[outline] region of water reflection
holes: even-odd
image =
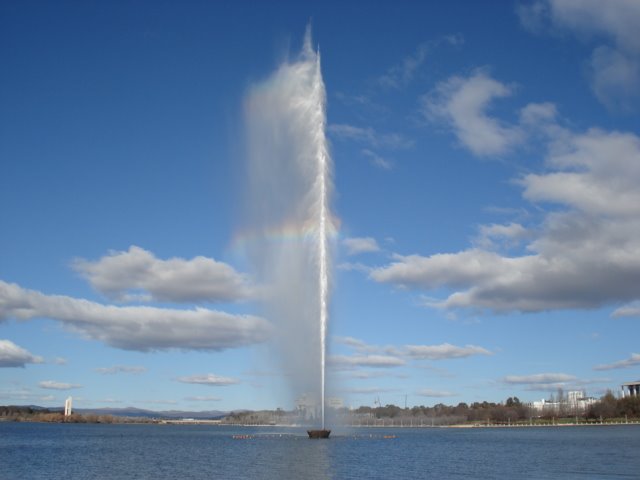
[[[287,449],[284,453],[283,458],[284,476],[290,478],[310,479],[317,480],[334,478],[331,473],[332,471],[330,459],[330,442],[334,440],[313,440],[297,437],[296,439],[285,443]]]
[[[356,432],[339,434],[327,440],[309,440],[304,430],[284,429],[138,425],[29,424],[0,422],[0,479],[5,480],[115,480],[138,478],[159,480],[262,479],[266,480],[295,479],[409,479],[528,478],[533,479],[638,478],[638,452],[640,448],[640,426],[556,428],[453,429],[360,429]]]

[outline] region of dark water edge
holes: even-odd
[[[349,430],[334,429],[329,440],[310,440],[303,428],[151,425],[49,424],[0,422],[0,480],[111,479],[445,479],[640,479],[640,425],[551,428],[547,427],[475,428],[361,428]]]

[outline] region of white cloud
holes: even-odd
[[[118,365],[110,367],[105,367],[97,368],[96,370],[98,373],[111,375],[121,373],[141,374],[147,371],[146,367],[140,366],[131,366]]]
[[[519,6],[517,12],[523,25],[531,30],[538,32],[551,28],[568,30],[583,38],[598,36],[603,37],[611,41],[619,47],[631,51],[640,51],[640,40],[637,33],[637,26],[640,22],[640,4],[635,0],[619,0],[603,2],[599,0],[538,0],[532,3]]]
[[[66,365],[68,362],[69,361],[65,358],[61,357],[56,357],[53,361],[52,363],[58,365]]]
[[[552,392],[559,389],[576,388],[592,383],[599,383],[603,380],[580,380],[575,376],[563,373],[542,373],[530,375],[511,375],[504,377],[503,382],[508,385],[522,385],[525,390],[532,391],[537,391]]]
[[[424,62],[429,51],[429,47],[428,44],[420,44],[414,53],[405,57],[400,63],[392,67],[382,76],[378,80],[383,87],[398,88],[405,86],[412,80],[417,70]]]
[[[359,262],[354,263],[352,262],[344,262],[337,265],[336,268],[343,271],[359,271],[367,274],[371,271],[371,267]]]
[[[520,224],[512,222],[508,224],[493,224],[480,226],[478,236],[474,242],[477,246],[487,249],[491,249],[497,246],[502,246],[509,247],[517,245],[520,241],[528,237],[530,233],[527,229]]]
[[[379,113],[388,112],[387,108],[374,102],[370,96],[361,94],[354,95],[346,94],[343,92],[337,91],[339,92],[335,92],[334,97],[344,104],[350,106],[354,106],[363,108]]]
[[[375,281],[393,283],[403,286],[430,289],[446,285],[461,287],[479,283],[509,269],[502,265],[505,261],[497,254],[480,250],[468,250],[459,253],[451,254],[438,254],[428,257],[417,255],[402,256],[394,255],[394,262],[386,266],[373,270],[370,275]]]
[[[190,397],[185,397],[185,400],[189,401],[200,402],[205,402],[218,401],[222,400],[221,397],[213,396],[188,396]]]
[[[27,388],[23,388],[19,387],[19,388],[8,390],[0,390],[0,399],[2,399],[2,402],[11,403],[19,401],[29,401],[38,398],[32,391]]]
[[[335,336],[333,338],[336,342],[349,347],[354,350],[360,354],[366,353],[367,354],[386,354],[385,351],[393,349],[393,347],[381,347],[377,345],[371,345],[360,339],[348,336]]]
[[[546,214],[540,227],[530,230],[532,236],[525,255],[508,257],[478,247],[455,253],[397,256],[391,264],[371,270],[370,277],[375,280],[427,291],[443,287],[455,290],[445,300],[432,302],[432,306],[451,308],[461,307],[487,309],[495,311],[536,311],[575,308],[595,308],[609,304],[637,300],[639,295],[636,287],[640,282],[640,189],[640,139],[634,134],[593,129],[581,134],[562,133],[560,142],[551,141],[547,164],[549,172],[526,175],[517,182],[524,188],[523,196],[530,201],[555,204],[561,206]],[[523,230],[516,226],[503,229],[502,234],[524,234]],[[486,233],[495,234],[500,229],[488,225]]]
[[[0,368],[7,367],[25,367],[26,364],[35,364],[44,362],[43,358],[39,356],[36,356],[9,340],[0,340]]]
[[[407,360],[443,360],[469,357],[475,355],[492,355],[493,353],[483,347],[472,345],[458,346],[447,343],[436,345],[422,345],[382,346],[370,345],[363,341],[352,337],[335,337],[337,342],[350,347],[358,353],[354,355],[335,355],[330,359],[333,365],[339,367],[377,367],[400,366],[405,365]]]
[[[398,133],[380,133],[370,127],[360,127],[347,124],[332,124],[328,126],[328,131],[338,139],[354,141],[365,145],[361,152],[364,156],[368,157],[372,165],[383,170],[391,170],[394,166],[394,162],[387,157],[380,154],[377,149],[393,150],[408,149],[413,147],[414,142],[403,135]]]
[[[433,398],[440,398],[457,396],[458,394],[447,391],[440,391],[429,389],[423,389],[416,392],[416,395]]]
[[[221,376],[209,373],[210,374],[201,375],[185,376],[177,378],[177,382],[178,381],[182,383],[195,384],[199,384],[213,386],[227,386],[237,384],[241,382],[236,379]]]
[[[365,142],[373,142],[376,136],[374,130],[370,127],[364,128],[346,124],[331,124],[327,127],[329,132],[339,138]]]
[[[561,151],[552,151],[546,163],[557,171],[541,174],[530,174],[523,177],[524,197],[530,200],[561,203],[589,214],[600,214],[618,216],[640,216],[640,191],[637,187],[640,177],[640,139],[633,133],[608,132],[598,129],[590,129],[586,133],[565,137]]]
[[[480,232],[483,237],[491,238],[495,237],[518,238],[522,238],[527,235],[527,231],[521,224],[515,223],[511,223],[506,225],[496,224],[484,225],[480,227]]]
[[[341,242],[347,249],[347,253],[350,255],[354,255],[362,253],[379,252],[380,248],[377,242],[374,238],[370,237],[349,237],[351,238],[346,238]]]
[[[378,347],[368,345],[367,343],[359,339],[353,337],[345,336],[335,336],[334,340],[339,343],[350,347],[358,351],[372,351],[378,350]]]
[[[125,300],[138,298],[177,302],[209,301],[213,302],[234,301],[250,296],[250,287],[247,276],[239,273],[227,264],[201,256],[190,259],[174,258],[163,260],[156,258],[152,253],[137,246],[131,246],[128,251],[112,252],[96,261],[78,259],[73,262],[73,268],[89,281],[94,288],[112,299]]]
[[[509,125],[487,114],[487,109],[493,100],[510,96],[513,92],[513,88],[497,81],[480,69],[467,78],[454,76],[438,84],[432,92],[422,98],[424,115],[429,119],[435,122],[443,121],[451,128],[461,144],[477,156],[501,155],[506,153],[523,140],[523,134],[519,127]]]
[[[595,366],[594,370],[604,371],[606,370],[621,369],[635,367],[640,365],[640,354],[636,353],[632,353],[630,358],[609,364],[603,364]]]
[[[201,308],[190,310],[169,309],[141,306],[129,306],[123,307],[99,304],[91,301],[63,296],[46,295],[36,291],[24,289],[17,285],[0,281],[0,321],[9,318],[24,320],[41,317],[53,319],[91,339],[98,340],[114,347],[129,350],[147,351],[173,349],[218,350],[245,346],[266,341],[271,331],[271,325],[265,320],[255,316],[237,315]]]
[[[521,3],[516,6],[516,13],[518,16],[523,27],[527,30],[533,33],[543,33],[548,27],[546,23],[549,18],[549,7],[547,2],[537,0],[529,4]]]
[[[348,394],[356,394],[354,395],[362,394],[360,395],[370,394],[389,393],[398,391],[398,389],[385,387],[371,386],[373,387],[366,387],[352,388],[342,389],[341,392]]]
[[[565,250],[571,256],[563,257],[560,251],[550,252],[550,256],[536,255],[510,258],[479,250],[469,250],[454,254],[440,254],[427,257],[413,256],[403,257],[397,262],[372,272],[371,277],[376,281],[393,283],[427,290],[443,287],[462,289],[453,293],[445,300],[431,302],[431,306],[447,308],[476,308],[493,310],[497,312],[520,311],[530,312],[548,310],[578,308],[594,308],[626,298],[635,298],[638,294],[634,287],[640,279],[640,267],[636,256],[632,264],[624,264],[624,257],[631,257],[631,253],[599,250],[598,247],[606,248],[606,244],[595,243],[571,253],[569,243],[558,245],[559,249]],[[604,258],[591,257],[592,253]]]
[[[56,395],[43,395],[39,393],[35,393],[26,388],[20,388],[15,390],[0,390],[0,402],[3,402],[7,404],[14,404],[18,403],[25,404],[38,404],[41,402],[51,402],[56,399]]]
[[[384,170],[389,170],[393,169],[394,165],[393,161],[383,157],[376,153],[368,149],[363,149],[362,154],[368,157],[373,165]]]
[[[514,375],[509,375],[504,378],[504,382],[510,384],[543,384],[558,383],[571,382],[576,380],[575,376],[562,373],[543,373],[539,374],[527,375],[522,376]]]
[[[603,2],[599,0],[549,0],[549,11],[552,21],[559,27],[567,28],[579,34],[590,35],[601,35],[611,38],[617,46],[630,50],[640,52],[640,38],[638,34],[638,26],[640,22],[640,3],[635,0],[619,0]]]
[[[615,318],[628,317],[640,317],[640,302],[635,301],[628,304],[618,308],[613,312],[611,316]]]
[[[475,355],[492,355],[492,352],[482,347],[471,345],[467,345],[463,347],[446,343],[438,345],[406,345],[406,353],[410,358],[417,359],[439,360],[459,358],[464,358]]]
[[[142,400],[138,402],[135,403],[139,404],[143,404],[162,405],[176,405],[178,402],[174,400],[165,400],[151,399],[149,400]]]
[[[392,375],[387,371],[377,370],[373,371],[371,370],[361,370],[359,371],[348,371],[347,376],[351,378],[363,380],[367,379],[387,377],[406,378],[406,376],[402,375]]]
[[[547,124],[555,121],[558,115],[557,107],[552,102],[545,102],[541,103],[531,103],[522,108],[520,112],[520,123],[525,126],[532,126],[536,127],[542,124]]]
[[[530,30],[539,33],[556,30],[573,32],[580,40],[595,37],[612,45],[599,45],[593,51],[590,62],[591,87],[599,101],[610,108],[630,110],[630,101],[640,99],[640,36],[637,32],[640,21],[640,3],[636,0],[620,0],[603,2],[599,0],[540,0],[531,4],[521,6],[518,11],[522,24]]]
[[[49,381],[42,381],[38,383],[39,387],[44,389],[63,390],[67,390],[81,388],[82,386],[77,384],[73,384],[47,380]]]
[[[330,365],[336,368],[370,367],[379,368],[398,367],[407,364],[404,360],[395,356],[387,355],[368,354],[368,355],[357,354],[349,356],[345,355],[333,355],[329,357]]]
[[[404,87],[411,82],[418,70],[425,61],[429,53],[436,47],[443,44],[448,44],[454,46],[460,45],[465,41],[461,35],[448,35],[437,40],[423,43],[419,45],[414,53],[407,56],[399,63],[390,68],[387,72],[378,79],[380,85],[390,88],[399,88]]]
[[[408,149],[413,147],[414,142],[403,135],[398,133],[381,133],[370,127],[360,127],[347,124],[332,124],[328,126],[328,132],[340,139],[349,140],[367,144],[376,148],[383,148],[396,150],[401,149]]]
[[[591,86],[594,93],[600,102],[612,110],[632,111],[640,94],[640,55],[630,55],[615,49],[605,46],[600,46],[594,50],[590,61],[591,75]]]

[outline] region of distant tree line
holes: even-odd
[[[471,404],[461,402],[454,406],[439,403],[431,407],[423,406],[416,406],[404,409],[392,404],[376,407],[362,406],[355,410],[356,415],[367,415],[376,419],[394,419],[411,421],[418,419],[422,420],[426,419],[433,420],[433,424],[451,424],[469,422],[487,422],[500,423],[528,419],[531,415],[531,409],[516,397],[510,397],[503,403],[485,402],[475,402]]]
[[[417,420],[420,424],[424,424],[425,419],[435,424],[476,423],[508,424],[535,420],[557,421],[563,418],[578,418],[585,421],[640,420],[640,396],[617,398],[609,390],[604,396],[586,409],[581,411],[571,408],[569,404],[560,402],[561,408],[545,410],[541,412],[522,402],[516,397],[510,397],[500,403],[486,402],[476,402],[469,404],[462,402],[454,406],[447,405],[440,403],[431,407],[419,406],[404,409],[392,404],[376,407],[361,406],[352,413],[361,418],[370,418],[378,420],[393,419],[395,425],[399,422],[412,423]],[[354,423],[367,424],[366,419]]]
[[[478,424],[509,424],[561,422],[565,420],[588,422],[613,421],[640,421],[640,396],[632,396],[617,398],[609,390],[603,397],[583,411],[572,410],[565,404],[558,409],[551,409],[540,412],[515,397],[509,397],[503,402],[497,403],[484,401],[469,404],[461,402],[454,406],[439,403],[430,407],[420,405],[405,409],[392,404],[376,407],[362,406],[354,410],[344,408],[328,413],[336,422],[357,425],[449,425],[469,423]],[[21,406],[0,406],[0,421],[25,421],[69,423],[155,423],[155,419],[91,414],[73,414],[65,418],[61,411]],[[222,423],[248,425],[297,424],[305,422],[298,411],[272,410],[233,412],[222,419]]]
[[[426,426],[450,425],[470,423],[475,424],[544,424],[573,422],[636,421],[640,420],[640,397],[617,398],[609,392],[587,409],[577,411],[565,401],[562,393],[552,397],[551,401],[558,402],[559,408],[540,411],[533,408],[530,404],[522,402],[517,396],[509,397],[503,402],[474,402],[470,404],[461,402],[456,405],[437,404],[433,406],[418,406],[403,408],[393,404],[373,407],[365,406],[352,410],[345,408],[331,411],[327,414],[338,423],[366,426],[381,425]],[[271,410],[234,412],[222,419],[222,423],[250,425],[289,424],[305,423],[298,413],[279,409]]]
[[[612,392],[608,391],[596,404],[592,405],[586,414],[586,417],[593,420],[602,419],[626,418],[629,419],[640,419],[640,396],[629,396],[621,398],[616,398]]]
[[[65,417],[62,411],[46,409],[47,408],[35,408],[27,406],[0,406],[0,420],[9,421],[25,421],[51,423],[101,423],[105,424],[120,423],[133,423],[150,422],[150,420],[145,418],[121,417],[123,416],[88,414],[79,414],[75,413]]]

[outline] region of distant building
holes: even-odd
[[[567,395],[567,405],[572,412],[585,412],[589,407],[597,402],[596,398],[591,397],[587,397],[584,391],[569,391]]]
[[[319,417],[319,404],[310,395],[304,394],[296,401],[296,409],[298,413],[303,419],[308,420],[313,420]]]
[[[640,380],[633,382],[628,382],[621,385],[622,393],[622,397],[631,396],[640,396]]]
[[[296,400],[296,411],[299,416],[305,420],[315,420],[321,418],[321,406],[318,399],[309,394],[303,394]],[[325,403],[326,409],[333,409],[338,410],[344,407],[344,400],[338,397],[327,397]]]
[[[72,413],[72,398],[71,396],[66,399],[64,407],[64,416],[70,416]]]
[[[584,391],[569,391],[566,397],[561,399],[559,401],[542,399],[542,400],[532,402],[531,407],[537,412],[541,414],[546,413],[584,413],[589,407],[597,402],[596,398],[586,396]]]
[[[531,407],[537,412],[541,414],[547,412],[558,412],[560,409],[560,405],[558,402],[542,399],[539,401],[535,401],[531,403]]]

